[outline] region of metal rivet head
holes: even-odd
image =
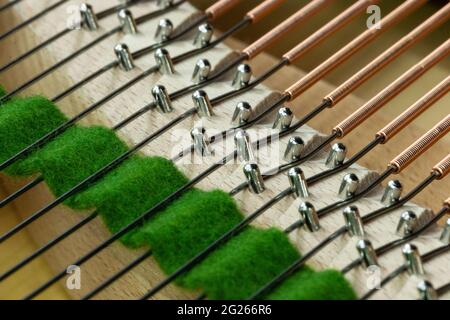
[[[86,3],[81,3],[83,4],[80,4],[79,10],[81,18],[81,25],[88,30],[93,31],[97,30],[99,28],[98,23],[97,17],[94,11],[92,6]]]
[[[311,203],[307,202],[302,202],[299,206],[300,219],[302,220],[304,226],[311,232],[315,232],[321,229],[319,218],[316,211],[314,207]]]
[[[440,237],[440,241],[447,245],[450,244],[450,217],[446,222],[444,226],[444,228],[442,233]]]
[[[402,193],[403,187],[400,181],[396,180],[393,180],[389,181],[384,191],[381,201],[385,206],[389,206],[395,203],[399,200]]]
[[[422,300],[436,300],[438,299],[438,295],[432,284],[428,281],[426,280],[422,280],[417,284],[417,289]]]
[[[411,244],[406,244],[402,249],[402,253],[404,258],[407,265],[409,274],[414,275],[424,275],[425,273],[423,266],[422,260],[418,249],[415,245]]]
[[[356,247],[362,261],[363,265],[367,268],[374,265],[378,265],[377,255],[370,241],[366,239],[361,239],[357,241]]]
[[[291,162],[296,160],[300,158],[304,149],[305,145],[304,141],[300,138],[300,137],[296,136],[295,137],[291,137],[288,142],[283,158],[286,162]]]
[[[232,84],[232,86],[236,89],[240,89],[247,86],[251,79],[252,74],[252,70],[249,64],[240,64],[237,68]]]
[[[168,40],[169,39],[171,35],[173,30],[173,26],[172,22],[168,19],[161,19],[158,24],[158,26],[155,35],[155,40],[159,42],[163,42]]]
[[[163,9],[167,8],[173,5],[174,0],[157,0],[157,6]]]
[[[130,10],[126,9],[123,9],[119,11],[118,16],[120,23],[122,27],[122,31],[127,34],[136,34],[138,31],[136,22]]]
[[[114,51],[117,57],[119,64],[119,65],[123,70],[128,71],[132,70],[134,67],[134,63],[132,55],[127,45],[122,43],[115,46]]]
[[[192,81],[197,84],[207,80],[211,70],[211,66],[210,62],[206,59],[200,59],[196,63],[192,77]]]
[[[254,160],[254,157],[251,143],[250,142],[250,138],[247,132],[243,130],[238,130],[235,135],[234,137],[236,150],[239,158],[241,162],[250,162]]]
[[[213,115],[212,106],[208,96],[206,92],[202,90],[198,90],[193,93],[192,98],[196,109],[199,116],[202,117],[210,117]]]
[[[152,90],[152,94],[155,100],[155,103],[159,110],[163,113],[168,113],[173,111],[172,103],[165,87],[161,85],[155,85]]]
[[[231,123],[236,126],[240,126],[244,125],[248,122],[250,118],[252,113],[252,109],[250,104],[246,102],[239,102],[236,106],[236,107],[233,114]]]
[[[305,198],[309,197],[309,193],[306,179],[304,173],[300,168],[296,167],[295,168],[291,168],[288,172],[288,177],[290,184],[295,196],[298,197]]]
[[[260,172],[258,165],[254,163],[249,163],[244,166],[243,170],[247,180],[249,186],[251,191],[256,194],[259,194],[266,190],[265,189],[264,181]]]
[[[166,49],[162,48],[160,48],[156,50],[154,55],[156,63],[159,68],[159,71],[163,74],[172,74],[175,72],[172,60],[169,53]]]
[[[283,131],[289,129],[293,119],[293,114],[290,108],[284,107],[283,107],[278,110],[276,118],[273,125],[273,129],[277,129],[281,131]]]
[[[344,199],[348,199],[355,195],[359,185],[359,179],[355,174],[351,173],[344,176],[340,186],[338,194],[340,198]]]
[[[191,130],[191,135],[196,153],[202,157],[206,156],[210,156],[214,153],[212,151],[209,143],[209,139],[206,133],[206,130],[202,127],[196,127]]]
[[[354,236],[362,238],[366,235],[365,234],[363,223],[358,209],[356,206],[349,206],[344,209],[343,213],[347,229],[350,236],[354,237]]]
[[[406,211],[401,214],[396,230],[396,234],[400,236],[401,237],[407,236],[414,232],[417,226],[418,220],[418,219],[415,213],[411,211]]]
[[[203,24],[201,24],[198,28],[197,34],[196,35],[194,39],[194,46],[198,48],[203,48],[209,45],[213,35],[213,29],[211,25],[207,23]]]
[[[333,144],[326,160],[326,166],[330,168],[335,168],[343,164],[344,161],[346,157],[347,151],[347,149],[345,145],[341,143],[336,143],[334,144]]]

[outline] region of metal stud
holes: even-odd
[[[202,157],[207,156],[211,156],[213,153],[209,143],[209,139],[206,133],[206,132],[205,128],[201,127],[196,127],[191,130],[191,135],[196,153]]]
[[[213,115],[212,106],[208,96],[206,92],[202,90],[198,90],[193,93],[192,98],[196,109],[199,116],[202,117],[210,117]]]
[[[206,23],[199,25],[197,33],[194,39],[194,46],[198,48],[203,48],[209,45],[211,41],[213,34],[213,29],[211,25],[207,23]]]
[[[305,145],[304,140],[297,136],[294,137],[291,137],[288,142],[283,158],[286,162],[291,162],[296,160],[300,158],[304,149]]]
[[[238,130],[235,135],[234,137],[236,150],[239,158],[241,162],[250,162],[254,160],[254,158],[252,146],[250,142],[250,138],[247,132],[243,130]]]
[[[82,26],[87,29],[91,31],[99,30],[97,29],[99,28],[96,14],[95,14],[92,6],[86,3],[81,3],[79,9],[81,17]]]
[[[119,65],[123,70],[128,71],[132,70],[134,67],[134,63],[132,55],[127,45],[122,43],[115,46],[114,51],[117,57],[119,64]]]
[[[155,35],[155,40],[159,42],[163,42],[168,40],[169,39],[171,35],[173,30],[173,26],[172,22],[168,19],[161,19],[158,24],[158,26]]]
[[[249,163],[244,166],[243,170],[247,180],[249,186],[251,191],[256,194],[259,194],[265,191],[265,187],[263,178],[259,169],[259,166],[255,163]]]
[[[348,199],[355,195],[359,185],[359,179],[355,174],[351,173],[349,173],[344,176],[340,186],[338,194],[340,198],[344,199]]]
[[[356,206],[349,206],[344,209],[343,213],[348,232],[351,237],[357,236],[356,237],[364,238],[365,234],[363,223],[358,209]]]
[[[311,232],[315,232],[321,229],[319,218],[316,211],[314,207],[311,203],[307,202],[303,202],[299,204],[299,209],[298,209],[305,227]]]
[[[174,0],[157,0],[157,6],[163,9],[167,8],[173,5]]]
[[[307,198],[309,197],[309,193],[307,184],[306,179],[304,173],[299,167],[294,167],[296,168],[291,168],[288,172],[288,177],[290,184],[291,187],[296,197]]]
[[[273,129],[277,129],[281,131],[283,131],[289,129],[293,119],[293,114],[290,108],[286,107],[283,107],[278,110],[276,118],[273,125]]]
[[[406,211],[401,214],[396,230],[396,234],[400,236],[401,237],[407,236],[414,232],[417,226],[418,220],[418,219],[415,213],[411,211]]]
[[[438,295],[432,284],[428,281],[426,280],[422,280],[418,283],[417,287],[421,299],[424,300],[436,300],[438,299]]]
[[[385,189],[381,200],[382,204],[386,206],[386,207],[398,202],[402,193],[403,188],[401,182],[397,180],[393,180],[389,181]]]
[[[250,65],[246,64],[240,64],[237,68],[232,84],[232,86],[236,89],[240,89],[247,86],[251,80],[252,72]]]
[[[172,103],[165,87],[161,85],[155,85],[152,90],[152,94],[155,100],[155,102],[160,112],[164,113],[168,113],[173,111]]]
[[[347,149],[345,145],[341,143],[336,143],[334,144],[333,144],[326,160],[326,166],[330,168],[335,168],[343,164],[344,161],[346,157],[347,151]]]
[[[240,126],[244,125],[248,122],[250,118],[252,113],[252,109],[250,104],[246,102],[239,102],[236,106],[232,118],[232,124],[236,126]]]
[[[407,265],[409,274],[414,275],[418,275],[420,276],[425,274],[421,257],[418,249],[415,245],[411,244],[406,244],[402,249],[402,253],[404,258]]]
[[[173,63],[169,53],[166,49],[162,48],[160,48],[156,50],[154,55],[156,63],[159,68],[159,71],[163,74],[173,74],[175,71]]]
[[[442,233],[440,237],[440,241],[444,243],[445,244],[449,245],[450,243],[450,218],[449,218],[444,226],[443,232]]]
[[[211,66],[210,62],[206,59],[200,59],[196,63],[192,77],[192,81],[197,84],[207,80],[211,70]]]
[[[370,241],[366,239],[361,239],[357,241],[356,247],[362,261],[363,265],[367,268],[374,265],[378,265],[377,255]]]
[[[120,23],[122,27],[122,31],[127,34],[136,34],[138,31],[136,22],[130,10],[126,9],[123,9],[119,11],[118,16]]]

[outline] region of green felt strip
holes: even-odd
[[[121,239],[124,244],[132,248],[147,246],[152,248],[155,258],[166,273],[171,273],[241,221],[243,216],[232,197],[219,190],[207,192],[197,189],[192,189],[176,200],[166,208]],[[299,254],[283,232],[273,228],[265,230],[249,227],[212,253],[202,262],[176,281],[185,288],[201,289],[212,299],[246,299],[275,277],[294,261],[299,258]],[[84,190],[68,199],[65,204],[75,209],[96,209],[111,232],[115,233],[189,181],[170,160],[159,157],[149,157],[133,156]],[[129,149],[111,130],[100,127],[88,127],[74,126],[38,150],[7,168],[6,173],[15,176],[42,175],[53,193],[58,197]],[[42,97],[15,98],[0,107],[0,161],[4,161],[67,120],[54,104]],[[354,299],[354,292],[341,274],[333,270],[316,273],[306,266],[279,286],[268,298],[273,299]]]

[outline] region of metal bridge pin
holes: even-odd
[[[119,65],[123,70],[128,71],[132,70],[134,67],[134,63],[132,55],[127,45],[122,43],[115,46],[114,51],[117,57],[119,64]]]
[[[359,179],[355,174],[351,173],[349,173],[344,176],[340,186],[338,194],[340,198],[345,199],[351,198],[356,192],[359,185]]]
[[[304,173],[299,167],[294,167],[296,168],[291,168],[288,172],[288,177],[290,184],[291,187],[296,197],[307,198],[309,197],[309,193],[307,184],[306,179]]]
[[[210,62],[206,59],[199,59],[196,64],[194,70],[192,77],[192,81],[197,84],[207,80],[211,70],[211,66]]]
[[[442,233],[440,237],[440,241],[444,243],[445,244],[449,245],[450,243],[450,217],[446,222]]]
[[[305,227],[311,232],[315,232],[321,229],[319,218],[315,209],[313,205],[309,202],[302,202],[299,206],[299,211],[300,215]]]
[[[344,161],[346,157],[347,151],[347,149],[345,145],[341,143],[336,143],[334,144],[333,144],[326,160],[326,166],[330,168],[335,168],[343,164]]]
[[[172,103],[165,87],[161,85],[155,85],[152,90],[152,94],[155,100],[155,103],[159,110],[163,113],[168,113],[173,111]]]
[[[249,83],[251,79],[252,75],[252,70],[249,64],[240,64],[237,68],[232,84],[232,86],[236,89],[240,89],[247,86]]]
[[[357,237],[364,238],[365,236],[365,232],[364,227],[358,208],[355,206],[347,206],[343,211],[345,222],[348,232],[351,237]]]
[[[374,265],[378,265],[377,255],[370,241],[366,239],[361,239],[357,241],[356,247],[362,261],[363,265],[367,268]]]
[[[396,230],[396,234],[400,236],[401,237],[407,236],[414,232],[417,226],[418,220],[418,219],[415,213],[411,211],[406,211],[401,214]]]
[[[173,26],[172,22],[168,19],[161,19],[158,24],[158,26],[155,35],[155,40],[159,42],[163,42],[168,40],[169,39],[171,35],[173,30]]]
[[[206,156],[210,156],[214,154],[210,146],[208,136],[207,136],[205,128],[201,127],[196,127],[191,130],[191,135],[196,153],[202,157]]]
[[[400,181],[398,180],[393,180],[389,181],[384,191],[381,201],[385,206],[389,206],[395,203],[399,200],[402,193],[403,187]]]
[[[213,29],[211,25],[207,23],[203,23],[205,24],[201,24],[198,28],[198,30],[194,39],[194,46],[197,48],[203,48],[209,45],[211,41],[213,34]]]
[[[276,118],[273,125],[273,129],[277,129],[281,131],[283,131],[289,129],[293,119],[293,114],[290,108],[286,107],[283,107],[278,110]]]
[[[252,109],[250,104],[246,102],[239,102],[236,106],[236,107],[233,114],[231,123],[236,126],[240,126],[244,125],[248,122],[250,118],[252,113]]]
[[[172,74],[175,72],[173,63],[169,53],[166,49],[162,48],[160,48],[155,51],[155,53],[154,57],[160,72],[163,74]]]
[[[247,180],[249,186],[251,191],[256,194],[259,194],[265,191],[265,188],[264,181],[261,174],[259,167],[256,163],[249,163],[244,166],[243,170]]]
[[[238,130],[235,135],[234,137],[236,150],[237,150],[237,154],[241,162],[250,162],[254,160],[254,158],[252,146],[250,142],[250,138],[247,132],[243,130]]]
[[[415,245],[411,244],[406,244],[402,249],[402,253],[408,268],[408,273],[412,275],[418,275],[420,276],[425,274],[421,257],[418,249]]]
[[[163,9],[167,8],[173,5],[174,0],[157,0],[157,6]]]
[[[127,34],[136,34],[138,31],[136,22],[130,10],[126,9],[123,9],[119,11],[118,16],[120,23],[122,27],[122,31]]]
[[[196,109],[199,116],[202,117],[210,117],[213,115],[212,106],[208,96],[206,92],[202,90],[198,90],[193,93],[192,98]]]
[[[303,139],[297,136],[293,137],[291,137],[288,142],[283,158],[286,162],[291,162],[296,160],[300,158],[304,149],[305,145]]]
[[[438,299],[438,295],[432,284],[428,281],[426,280],[422,280],[417,284],[417,289],[422,300],[436,300]]]
[[[79,10],[81,18],[81,25],[85,28],[91,31],[94,31],[98,29],[98,23],[96,14],[95,14],[92,6],[86,3],[81,3],[83,4],[80,4]]]

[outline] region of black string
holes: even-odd
[[[2,208],[8,204],[13,201],[26,192],[31,189],[35,186],[39,184],[44,180],[42,176],[39,176],[32,181],[27,184],[16,191],[12,194],[8,196],[0,201],[0,208]]]
[[[21,2],[23,0],[10,0],[9,2],[5,3],[6,4],[0,6],[0,12],[5,10]]]

